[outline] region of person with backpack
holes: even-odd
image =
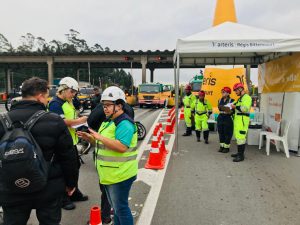
[[[78,82],[74,79],[70,77],[66,77],[60,80],[58,91],[58,94],[50,101],[49,106],[49,111],[56,113],[63,118],[65,123],[68,127],[70,133],[73,140],[73,147],[74,151],[77,155],[78,163],[78,168],[80,168],[80,157],[78,156],[77,145],[79,140],[77,135],[74,126],[86,123],[88,117],[84,116],[77,118],[77,113],[72,101],[79,89]],[[75,209],[76,205],[72,202],[79,201],[87,201],[89,196],[82,194],[77,185],[76,191],[74,193],[71,197],[65,195],[65,198],[63,199],[63,203],[62,207],[67,210]]]
[[[73,150],[72,139],[65,123],[57,114],[46,112],[47,99],[49,94],[47,81],[36,77],[34,77],[25,81],[22,86],[22,100],[13,105],[10,112],[6,114],[1,114],[0,133],[0,204],[3,207],[4,225],[16,224],[21,225],[27,224],[32,209],[35,209],[39,224],[48,225],[59,225],[61,220],[61,210],[62,196],[66,191],[70,196],[75,190],[78,179],[78,168],[76,155]]]
[[[133,218],[129,207],[128,200],[130,190],[133,183],[136,179],[138,168],[137,153],[137,129],[134,122],[124,111],[124,104],[126,103],[125,94],[121,89],[115,86],[112,86],[104,90],[101,101],[106,116],[106,120],[101,125],[97,132],[89,128],[90,133],[82,132],[78,132],[78,135],[91,143],[96,145],[95,150],[95,164],[99,177],[100,184],[103,185],[110,203],[114,210],[114,225],[133,225]]]

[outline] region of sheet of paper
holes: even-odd
[[[224,107],[228,107],[228,108],[232,109],[232,103],[229,103],[224,106]]]
[[[72,126],[72,128],[76,129],[82,126],[84,126],[88,127],[88,126],[87,122],[84,123]]]

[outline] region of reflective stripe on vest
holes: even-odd
[[[97,169],[101,184],[108,185],[118,183],[128,179],[136,175],[138,170],[138,166],[137,157],[138,153],[137,148],[137,132],[135,132],[131,141],[130,146],[127,151],[123,153],[112,150],[107,148],[102,142],[96,141],[96,157],[95,164]],[[103,122],[100,127],[98,133],[109,139],[116,140],[116,125],[112,120],[107,122]]]
[[[99,149],[103,150],[110,151],[107,147],[106,149],[106,146],[102,144],[98,143],[96,143],[96,148]],[[132,147],[131,149],[131,147],[127,149],[126,152],[132,152],[137,150],[139,148],[137,147]]]
[[[120,157],[106,156],[98,155],[95,157],[99,160],[110,162],[126,162],[134,160],[137,158],[137,155],[130,156],[126,157]]]

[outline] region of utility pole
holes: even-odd
[[[90,66],[90,62],[88,62],[88,70],[89,80],[89,84],[91,84],[91,80],[89,79],[91,79]]]

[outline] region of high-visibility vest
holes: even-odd
[[[198,99],[197,99],[195,103],[195,110],[196,114],[200,115],[207,114],[212,112],[212,107],[209,101],[205,99],[204,102],[203,102]]]
[[[184,108],[191,108],[192,105],[196,99],[196,97],[192,94],[191,94],[188,96],[186,95],[183,100]]]
[[[247,94],[245,94],[239,98],[234,104],[236,105],[235,116],[243,116],[250,117],[250,111],[252,103],[252,98]]]
[[[131,141],[130,146],[127,151],[123,153],[112,150],[108,148],[101,142],[97,140],[96,142],[95,161],[95,165],[100,179],[100,183],[106,185],[118,183],[128,179],[136,175],[138,171],[138,164],[137,157],[138,153],[137,146],[137,129],[135,126],[135,132]],[[112,120],[107,122],[103,122],[100,127],[98,133],[102,135],[107,138],[115,140],[116,138],[116,125]]]
[[[62,106],[62,111],[63,109],[65,119],[70,120],[76,119],[77,117],[76,110],[72,103],[70,103],[67,101],[66,100]],[[73,145],[76,145],[78,142],[78,137],[76,133],[76,129],[72,128],[73,127],[68,127],[70,133],[73,141]]]

